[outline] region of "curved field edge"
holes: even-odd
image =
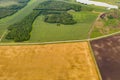
[[[79,80],[87,80],[89,77],[89,80],[100,80],[96,70],[96,66],[95,66],[93,58],[91,57],[91,53],[88,44],[88,42],[78,42],[74,43],[70,43],[56,44],[38,45],[33,45],[15,46],[0,46],[0,54],[3,54],[4,52],[4,55],[0,55],[0,60],[1,60],[0,64],[2,67],[2,69],[0,69],[1,74],[0,79],[9,79],[7,78],[14,80],[24,80],[22,79],[29,80],[40,79],[45,80],[49,79],[56,80],[61,80],[59,79],[66,80],[72,80],[70,79]],[[3,73],[4,71],[4,75]],[[22,78],[19,78],[20,77]]]

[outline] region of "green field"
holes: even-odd
[[[111,4],[118,4],[119,1],[120,3],[120,0],[93,0],[96,1],[105,2]]]
[[[34,21],[33,25],[33,29],[31,33],[31,37],[29,41],[32,42],[43,42],[58,41],[62,41],[73,40],[77,40],[86,39],[88,37],[88,33],[90,29],[98,14],[91,12],[82,11],[84,12],[77,12],[71,11],[68,13],[72,14],[75,20],[79,22],[78,23],[73,25],[62,25],[62,24],[59,26],[56,25],[58,24],[54,24],[46,23],[43,21],[44,16],[40,16]]]

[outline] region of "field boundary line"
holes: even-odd
[[[109,37],[115,35],[119,34],[120,32],[120,31],[110,34],[98,37],[94,38],[87,39],[79,40],[70,40],[62,41],[58,41],[44,42],[32,42],[34,43],[28,42],[20,42],[22,43],[18,42],[8,42],[10,43],[6,42],[2,42],[3,37],[4,37],[7,32],[8,31],[5,31],[2,36],[0,40],[0,46],[9,45],[37,45],[48,44],[52,44],[63,43],[67,43],[74,42],[72,43],[77,42],[83,42],[97,40],[103,38]]]
[[[41,42],[35,43],[37,42],[33,43],[29,43],[31,42],[25,43],[16,43],[18,42],[14,43],[2,43],[4,42],[0,43],[0,45],[37,45],[42,44],[40,45],[44,44],[42,45],[46,44],[50,44],[63,43],[67,43],[74,42],[72,43],[77,42],[84,42],[89,41],[89,39],[85,39],[83,40],[73,40],[63,41],[59,41],[47,42]]]
[[[93,62],[95,65],[96,71],[98,75],[99,79],[100,80],[102,80],[102,78],[98,65],[96,60],[95,57],[93,50],[91,46],[90,41],[88,41],[88,46],[90,50],[90,52]]]
[[[105,12],[101,12],[101,14],[100,12],[96,19],[91,26],[91,27],[88,33],[88,38],[90,39],[91,34],[95,26],[94,26],[96,22],[97,21],[101,18],[99,17]]]
[[[91,40],[95,40],[108,37],[119,34],[120,32],[119,30],[118,32],[110,33],[112,34],[105,35],[98,37],[89,39],[91,42]]]
[[[82,46],[85,47],[83,48],[87,50],[84,51],[88,65],[89,66],[91,66],[89,68],[90,74],[94,74],[94,70],[95,68],[95,72],[98,74],[95,75],[96,76],[91,79],[95,80],[97,77],[98,80],[99,78],[98,73],[97,72],[96,67],[94,63],[94,60],[92,59],[91,52],[89,47],[88,42],[86,42],[87,44],[87,49],[86,46]],[[96,77],[96,78],[95,78],[95,77]]]

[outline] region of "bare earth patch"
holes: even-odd
[[[91,54],[87,42],[81,42],[79,43],[71,43],[57,44],[39,45],[21,46],[0,46],[0,80],[89,80],[99,80],[94,62],[91,56]]]
[[[116,35],[109,37],[97,40],[95,40],[91,42],[93,50],[94,50],[94,52],[99,68],[103,79],[101,80],[120,80],[120,34],[118,35]]]

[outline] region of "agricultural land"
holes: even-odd
[[[0,80],[49,80],[87,80],[89,77],[89,80],[99,80],[98,72],[97,71],[96,66],[93,59],[91,55],[91,51],[90,50],[87,42],[75,42],[77,43],[73,43],[55,44],[40,45],[36,45],[10,46],[0,46]]]
[[[120,80],[120,75],[119,77],[120,71],[120,31],[120,0],[86,0],[90,3],[82,2],[83,0],[0,0],[0,80]],[[108,7],[101,5],[106,4]],[[89,4],[92,2],[97,4]]]
[[[91,41],[92,48],[94,52],[94,54],[98,64],[102,77],[102,80],[119,80],[120,78],[119,73],[120,75],[120,69],[119,71],[120,64],[119,59],[120,61],[120,53],[119,55],[120,51],[120,35],[118,34],[119,35],[115,35],[110,37],[104,38],[97,40]]]

